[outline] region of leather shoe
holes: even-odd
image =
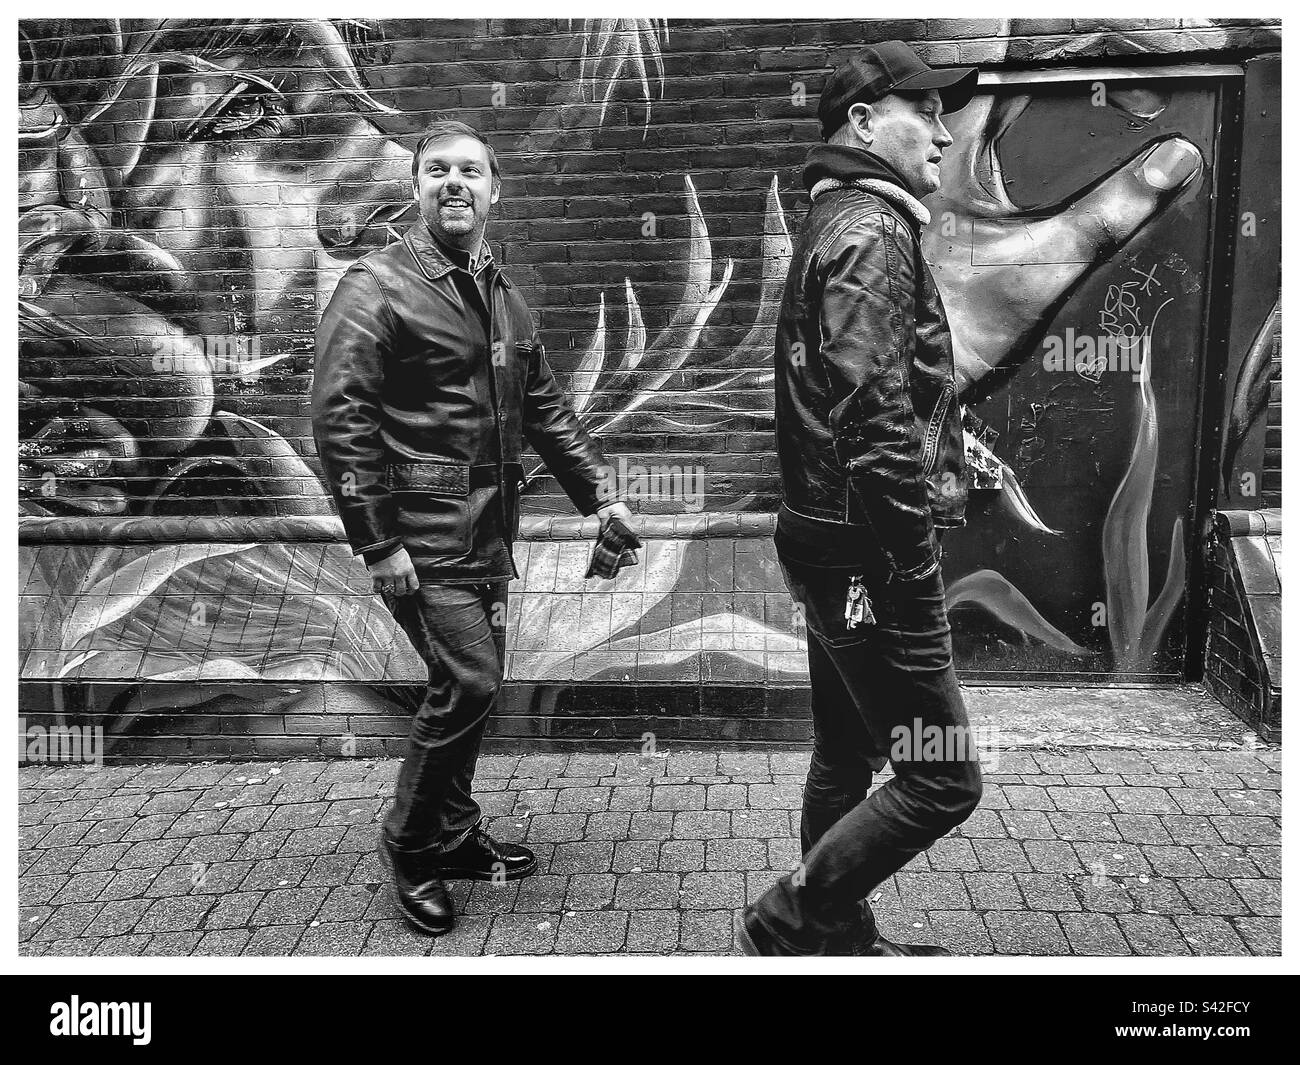
[[[466,839],[454,848],[431,856],[433,867],[439,876],[445,879],[516,880],[532,874],[537,869],[537,860],[533,852],[522,846],[495,840],[480,828],[475,827]]]
[[[437,871],[431,864],[431,856],[400,851],[393,848],[382,827],[379,834],[379,853],[382,863],[392,876],[398,906],[406,920],[419,931],[432,936],[444,935],[453,928],[455,919],[454,906]]]
[[[789,949],[769,933],[763,925],[754,917],[751,905],[735,916],[735,940],[743,953],[752,956],[803,957],[809,955]]]

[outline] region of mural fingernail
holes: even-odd
[[[1176,138],[1158,145],[1148,156],[1141,166],[1141,176],[1146,183],[1157,190],[1166,191],[1180,187],[1199,171],[1201,164],[1200,152],[1188,141]]]

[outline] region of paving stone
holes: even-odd
[[[636,910],[657,909],[676,909],[679,903],[679,892],[681,888],[681,878],[675,873],[635,873],[618,876],[613,905],[616,909]]]
[[[1249,846],[1244,849],[1244,855],[1258,870],[1262,877],[1280,880],[1282,875],[1281,866],[1281,848],[1276,846]]]
[[[945,837],[938,840],[927,850],[926,855],[930,869],[938,871],[974,871],[980,868],[979,860],[970,841],[963,838],[953,837]]]
[[[1007,872],[1028,871],[1032,868],[1024,851],[1023,844],[1018,840],[981,838],[972,840],[973,850],[980,870],[992,872],[1003,871]]]
[[[362,950],[363,956],[381,956],[385,957],[406,956],[423,956],[428,954],[433,944],[433,937],[421,934],[401,919],[375,921]]]
[[[131,898],[107,902],[84,929],[84,935],[95,937],[118,937],[132,932],[141,918],[153,904],[152,900]]]
[[[1081,905],[1075,891],[1073,878],[1065,874],[1053,873],[1017,873],[1013,874],[1030,909],[1058,912],[1080,910]]]
[[[516,904],[521,885],[521,881],[511,881],[496,883],[487,881],[467,882],[449,882],[449,888],[455,900],[455,889],[469,882],[470,888],[467,900],[458,907],[464,913],[478,915],[490,915],[510,913],[517,908]],[[376,901],[382,901],[386,906],[392,894],[388,890],[376,896]]]
[[[683,911],[680,932],[680,947],[684,950],[708,952],[719,954],[733,953],[735,912],[731,910],[711,911]]]
[[[245,927],[264,896],[265,892],[237,892],[220,897],[205,918],[202,927],[214,930]]]
[[[597,954],[618,952],[626,941],[629,918],[628,913],[614,910],[602,911],[591,911],[567,913],[561,918],[558,935],[555,946],[557,951],[564,954]]]
[[[992,912],[985,915],[984,923],[998,954],[1039,955],[1057,956],[1069,953],[1069,944],[1054,914],[1023,911],[1011,912]]]
[[[1080,955],[1129,955],[1133,952],[1114,917],[1097,913],[1067,913],[1059,915],[1059,921],[1073,952]]]
[[[266,859],[255,863],[242,884],[243,890],[271,890],[287,887],[294,887],[301,883],[311,868],[312,862],[311,857],[301,857]]]
[[[336,887],[349,882],[351,875],[359,860],[357,854],[323,854],[314,860],[308,872],[301,882],[303,887],[314,886]]]
[[[979,914],[960,910],[956,911],[937,911],[929,914],[929,923],[940,944],[956,955],[986,955],[994,953],[994,945],[985,926],[983,918]]]
[[[140,919],[133,930],[142,933],[158,933],[180,931],[191,931],[199,928],[209,910],[213,908],[215,900],[208,896],[159,898]]]
[[[1093,875],[1075,878],[1074,887],[1084,910],[1092,912],[1113,913],[1131,912],[1136,909],[1136,905],[1127,890],[1124,881],[1107,875]]]
[[[614,843],[610,840],[597,842],[565,843],[558,844],[549,865],[549,872],[556,874],[565,874],[607,872],[612,868]]]
[[[1032,868],[1038,872],[1083,873],[1087,868],[1081,864],[1078,855],[1069,842],[1032,839],[1024,841],[1025,854]]]
[[[98,938],[83,937],[74,939],[64,940],[40,944],[42,948],[40,952],[41,956],[88,956],[93,954],[100,941]]]
[[[1234,845],[1221,843],[1216,845],[1197,844],[1192,847],[1193,852],[1201,863],[1210,877],[1228,879],[1251,875],[1253,868],[1245,849]]]
[[[1005,838],[1008,834],[1007,827],[995,811],[981,808],[974,811],[968,819],[954,831],[966,838]]]
[[[1111,812],[1118,809],[1104,788],[1088,786],[1055,786],[1046,788],[1056,810],[1072,812]]]
[[[302,924],[311,921],[328,896],[329,889],[322,887],[267,891],[249,921],[250,925],[257,926],[283,924]]]
[[[202,938],[202,934],[194,931],[173,931],[153,935],[148,944],[142,952],[143,956],[188,956],[193,953]]]
[[[56,906],[72,903],[95,901],[114,878],[113,870],[105,870],[76,874],[69,877],[47,901]]]
[[[1043,811],[1005,809],[1000,811],[1000,815],[1010,837],[1021,839],[1057,839],[1057,834]]]
[[[901,872],[894,876],[903,908],[921,911],[959,908],[969,906],[970,900],[960,874],[948,872],[915,873]]]
[[[1229,844],[1250,845],[1276,845],[1280,839],[1280,828],[1273,818],[1262,817],[1232,816],[1212,818],[1213,823],[1224,840]]]
[[[370,886],[351,884],[332,889],[317,915],[317,919],[323,923],[341,922],[358,919],[368,911],[378,894],[391,895],[391,888],[386,888],[380,893]]]
[[[584,837],[588,841],[608,840],[613,841],[622,841],[628,838],[631,814],[627,812],[602,812],[589,815]]]
[[[649,810],[651,798],[651,787],[643,785],[620,785],[610,787],[609,810],[616,811],[640,812]]]
[[[1215,792],[1211,789],[1181,788],[1179,789],[1170,789],[1167,794],[1181,812],[1188,814],[1225,814],[1229,812],[1228,807],[1222,803]]]
[[[119,869],[156,868],[173,864],[179,855],[189,844],[183,840],[159,840],[140,841],[132,845],[118,860],[115,866]],[[212,837],[218,840],[222,837]]]
[[[726,783],[710,785],[706,789],[706,795],[705,808],[709,810],[733,810],[746,808],[748,803],[748,790],[746,785]]]
[[[1194,913],[1205,915],[1246,915],[1250,910],[1230,882],[1205,878],[1183,878],[1177,882],[1180,890],[1189,903]]]
[[[673,814],[668,812],[647,811],[634,813],[630,821],[629,833],[631,838],[640,839],[647,839],[666,840],[671,838],[673,825]]]
[[[563,908],[570,880],[569,876],[549,875],[533,875],[520,881],[513,908],[518,912],[530,913],[543,912],[558,914]]]
[[[1136,954],[1148,956],[1183,956],[1191,953],[1183,939],[1182,933],[1170,917],[1141,913],[1123,913],[1116,918],[1122,931]]]
[[[104,939],[100,940],[94,952],[95,956],[141,956],[151,937],[148,935],[136,934]]]
[[[565,910],[591,910],[609,908],[613,902],[616,885],[615,875],[608,873],[582,873],[571,876],[565,900]]]
[[[1125,842],[1141,844],[1166,844],[1174,842],[1158,816],[1154,815],[1126,814],[1115,814],[1112,819]]]
[[[244,952],[251,937],[247,930],[240,928],[207,931],[194,947],[191,953],[196,956],[237,956]]]
[[[1279,919],[1270,917],[1242,917],[1236,919],[1235,926],[1239,935],[1247,944],[1251,952],[1256,955],[1278,955],[1282,954],[1281,937],[1281,923]]]
[[[674,816],[672,834],[674,839],[690,839],[713,840],[731,835],[731,820],[733,815],[730,811],[718,810],[709,811],[699,810],[677,812]],[[736,811],[737,815],[744,812]]]
[[[744,905],[745,887],[743,875],[738,872],[699,872],[684,874],[680,890],[680,906],[681,910],[704,909],[723,909],[736,910]]]
[[[286,956],[292,953],[294,947],[305,931],[301,926],[285,925],[283,926],[272,926],[256,929],[250,937],[242,952],[246,956]]]
[[[105,904],[97,902],[83,902],[56,907],[37,928],[32,938],[38,941],[53,941],[80,937]]]
[[[464,915],[458,916],[451,932],[431,940],[429,948],[429,956],[477,956],[485,953],[485,946],[494,918],[483,916]]]
[[[788,811],[737,810],[731,813],[731,835],[738,838],[752,838],[767,839],[783,837],[792,835],[790,815]]]
[[[1173,918],[1193,954],[1202,956],[1217,955],[1230,955],[1234,956],[1249,955],[1250,951],[1230,923],[1221,916],[1181,915]]]
[[[245,836],[221,834],[221,835],[197,837],[187,842],[176,856],[176,864],[211,864],[232,860],[244,842]]]
[[[1002,787],[1002,791],[1012,809],[1019,810],[1040,810],[1044,811],[1053,810],[1057,808],[1048,790],[1043,787],[1009,784]]]
[[[1205,868],[1190,848],[1181,846],[1144,846],[1142,852],[1155,873],[1163,877],[1205,876]]]
[[[554,949],[557,932],[557,921],[553,915],[538,913],[534,914],[509,914],[494,918],[484,949],[485,954],[515,955],[520,954],[549,954]]]
[[[1150,875],[1153,871],[1141,848],[1125,843],[1075,843],[1074,847],[1082,864],[1088,872],[1107,876]]]
[[[550,814],[530,817],[527,837],[529,841],[557,843],[573,842],[583,839],[587,820],[587,814]]]
[[[65,874],[21,877],[19,884],[19,902],[21,906],[37,906],[49,903],[57,891],[71,879]]]
[[[626,840],[615,843],[612,870],[616,873],[642,872],[653,871],[658,869],[660,842],[652,840]]]
[[[706,842],[705,870],[712,871],[743,870],[764,869],[768,867],[768,847],[765,841],[754,839],[711,839]]]
[[[703,871],[706,859],[706,846],[704,840],[672,840],[661,844],[659,855],[659,867],[661,871],[672,872],[688,872]]]
[[[1018,887],[1013,874],[1004,872],[967,872],[962,878],[974,909],[979,910],[1013,910],[1026,908],[1026,903]]]
[[[1047,816],[1054,831],[1054,838],[1072,841],[1119,841],[1121,836],[1111,814],[1089,812],[1053,812]]]
[[[1200,815],[1164,815],[1162,821],[1172,838],[1182,845],[1190,845],[1200,843],[1222,843],[1222,838],[1208,816]]]
[[[678,950],[681,914],[675,910],[634,910],[630,914],[625,950],[632,953],[672,954]],[[674,888],[674,906],[676,901]]]
[[[307,927],[292,949],[293,956],[359,956],[372,928],[369,924],[329,924],[321,923]]]
[[[1123,888],[1131,899],[1135,910],[1145,914],[1162,915],[1170,915],[1191,913],[1191,906],[1177,887],[1179,880],[1156,877],[1148,877],[1144,883],[1142,877],[1129,877],[1122,881]]]

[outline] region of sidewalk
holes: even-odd
[[[539,875],[511,884],[452,882],[462,916],[454,933],[435,941],[410,932],[396,912],[374,850],[377,826],[399,765],[394,760],[20,768],[20,953],[54,955],[732,954],[732,914],[796,862],[798,813],[807,752],[674,751],[654,757],[605,754],[485,755],[476,782],[491,833],[533,846],[542,862]],[[879,888],[872,898],[884,934],[901,941],[939,942],[959,954],[1080,955],[1263,955],[1280,953],[1280,751],[1070,749],[1064,754],[1004,750],[986,781],[984,802],[968,822]]]

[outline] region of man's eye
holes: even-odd
[[[199,116],[192,121],[185,135],[187,140],[206,140],[219,141],[242,137],[277,136],[284,130],[287,107],[279,93],[241,80],[233,89],[221,95],[213,94],[209,103],[202,81],[196,87],[197,102],[206,104]]]

